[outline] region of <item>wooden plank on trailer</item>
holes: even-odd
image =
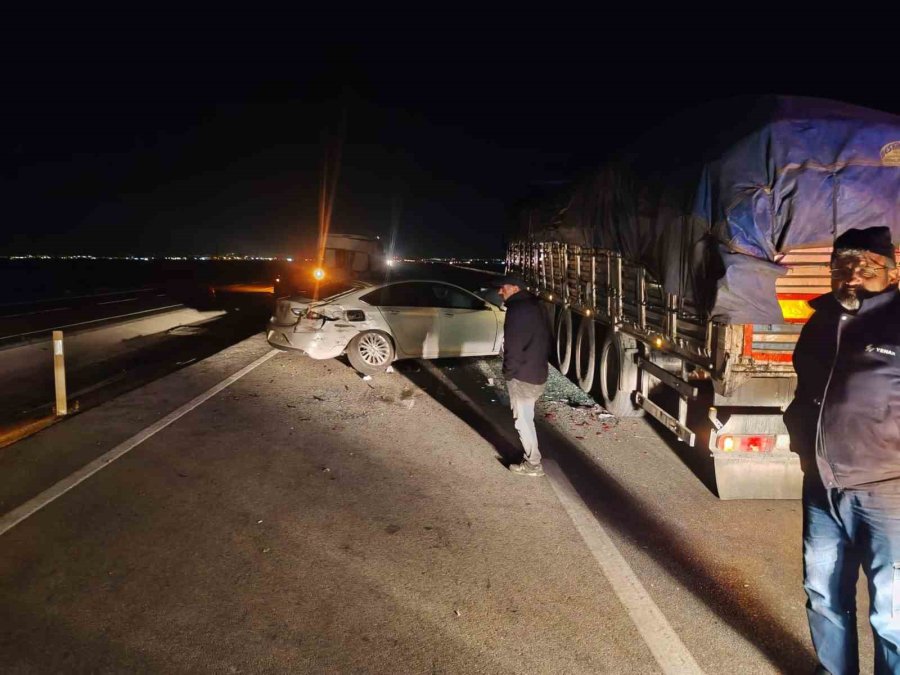
[[[788,343],[795,344],[799,338],[799,334],[781,333],[759,333],[754,331],[752,338],[753,342],[776,343]]]
[[[807,278],[811,277],[816,278],[826,278],[830,279],[830,268],[826,265],[812,265],[808,266],[797,266],[789,268],[786,275],[782,278],[798,277],[803,278]]]

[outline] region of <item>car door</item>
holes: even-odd
[[[438,309],[430,304],[426,284],[419,282],[401,282],[381,287],[360,299],[377,307],[388,325],[397,347],[405,356],[414,357],[437,358],[440,352],[439,333],[439,316]]]
[[[493,354],[497,353],[496,344],[498,336],[499,326],[497,315],[485,301],[471,293],[452,285],[435,282],[428,285],[428,291],[439,311],[440,347],[440,356],[473,356]]]

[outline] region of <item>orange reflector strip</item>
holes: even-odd
[[[810,306],[806,300],[800,299],[791,299],[779,298],[778,301],[785,321],[790,322],[805,321],[812,315],[814,311]]]

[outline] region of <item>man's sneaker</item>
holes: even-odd
[[[540,463],[536,464],[532,464],[527,461],[523,461],[519,464],[513,464],[509,466],[509,470],[516,475],[531,476],[543,476],[544,472]]]

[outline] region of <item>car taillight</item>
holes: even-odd
[[[737,435],[727,434],[718,437],[716,443],[718,449],[725,452],[769,453],[774,449],[776,442],[776,435]]]

